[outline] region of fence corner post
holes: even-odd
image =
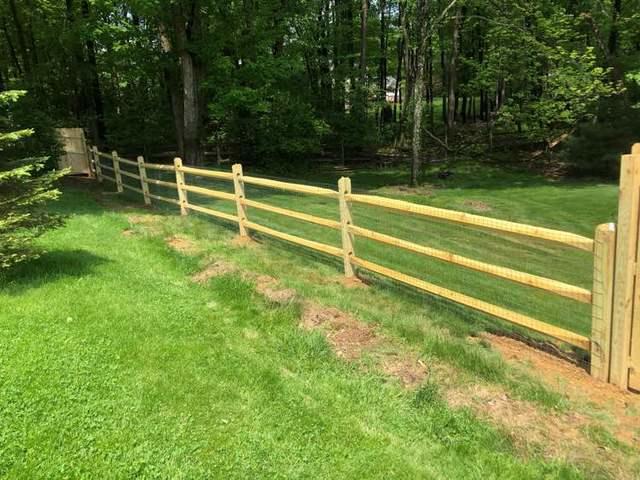
[[[118,194],[123,192],[123,186],[121,173],[120,168],[120,164],[117,151],[113,150],[112,153],[112,157],[115,177],[117,190]]]
[[[91,150],[92,154],[92,159],[93,165],[95,169],[96,177],[99,183],[103,182],[102,172],[99,155],[97,146],[93,146]]]
[[[187,193],[185,189],[185,178],[184,173],[182,170],[182,159],[178,157],[174,157],[174,163],[176,178],[177,190],[179,199],[181,215],[188,215],[188,202]]]
[[[351,179],[348,177],[341,177],[338,182],[339,200],[341,231],[344,269],[344,273],[347,278],[351,278],[355,276],[353,266],[351,262],[351,258],[354,254],[354,240],[353,235],[348,228],[353,224],[351,208],[346,196],[351,194]]]
[[[609,382],[609,372],[611,357],[611,337],[614,291],[615,258],[616,242],[616,229],[613,223],[598,225],[595,232],[593,278],[592,304],[591,357],[590,373],[594,377],[605,382]]]
[[[141,186],[142,191],[144,199],[144,203],[147,205],[151,205],[151,200],[149,194],[149,189],[147,180],[146,169],[144,164],[144,160],[143,156],[138,156],[137,159],[138,168]]]
[[[616,250],[615,265],[615,286],[613,315],[611,325],[611,354],[609,382],[625,390],[631,387],[640,390],[640,372],[633,372],[632,357],[640,364],[640,346],[636,337],[637,325],[634,330],[634,321],[638,324],[640,316],[634,315],[634,308],[638,309],[638,286],[636,286],[636,274],[638,267],[638,229],[640,214],[640,144],[635,144],[632,148],[632,153],[621,157]]]
[[[242,164],[233,164],[232,169],[234,189],[234,193],[237,210],[239,233],[240,237],[248,237],[248,231],[245,224],[247,219],[246,207],[243,202],[246,197],[243,176]]]

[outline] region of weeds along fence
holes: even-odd
[[[180,158],[174,159],[173,165],[146,162],[139,156],[136,161],[119,157],[116,151],[108,154],[91,147],[90,153],[97,180],[114,182],[118,192],[130,190],[142,195],[146,205],[154,200],[179,206],[182,216],[194,211],[238,224],[239,236],[246,237],[253,231],[280,239],[342,260],[345,277],[353,277],[358,267],[428,293],[548,336],[591,353],[591,375],[624,388],[640,389],[639,330],[640,308],[633,310],[633,304],[639,296],[635,283],[638,252],[638,221],[640,205],[640,144],[636,144],[631,155],[623,155],[619,212],[619,233],[613,223],[598,225],[592,239],[568,232],[513,222],[373,195],[352,193],[350,177],[339,178],[337,189],[326,188],[245,175],[240,164],[233,165],[231,173],[184,166]],[[357,225],[351,210],[356,203],[400,214],[406,214],[451,222],[462,227],[473,227],[493,232],[499,235],[518,236],[525,239],[549,242],[588,252],[593,256],[593,284],[589,289],[541,276],[477,260],[448,251],[419,244]],[[385,245],[442,261],[588,305],[591,309],[591,333],[589,337],[492,303],[437,285],[363,258],[356,253],[354,237],[361,237]],[[335,201],[338,221],[247,198],[245,185],[288,191]],[[333,230],[340,234],[341,247],[294,235],[251,220],[248,209],[255,209]],[[196,204],[189,197],[190,193],[235,204],[235,214]],[[226,182],[232,187],[227,192],[195,185],[185,179],[191,175]],[[151,193],[149,185],[173,189],[177,192],[177,199]],[[161,179],[149,178],[149,170],[163,172],[172,177]],[[139,187],[123,182],[123,176],[132,179]],[[631,335],[634,324],[636,335]]]

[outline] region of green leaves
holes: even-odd
[[[13,105],[25,96],[25,92],[17,91],[0,93],[0,105],[3,109],[6,127],[9,131],[0,131],[0,152],[4,154],[0,161],[0,269],[9,267],[19,262],[38,256],[38,252],[33,249],[33,240],[49,229],[62,225],[62,217],[47,212],[45,208],[47,203],[60,197],[60,191],[54,187],[55,182],[67,172],[46,171],[46,163],[49,157],[33,156],[16,160],[7,160],[15,157],[15,151],[22,152],[22,143],[36,135],[35,130],[30,128],[12,129]],[[43,151],[32,150],[28,153],[37,155]]]

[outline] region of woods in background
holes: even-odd
[[[206,150],[216,162],[229,155],[236,161],[265,163],[274,168],[296,165],[325,152],[337,160],[374,153],[383,147],[406,153],[411,158],[412,184],[419,181],[422,162],[460,154],[485,156],[505,146],[522,149],[547,162],[553,149],[558,150],[555,160],[568,162],[577,172],[613,174],[619,153],[626,150],[640,130],[640,0],[288,0],[127,0],[7,0],[0,5],[0,90],[23,88],[38,99],[38,107],[58,125],[83,126],[97,145],[152,153],[175,148],[188,164],[203,164]]]

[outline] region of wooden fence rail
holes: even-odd
[[[620,368],[612,373],[611,365],[616,365],[617,352],[624,347],[612,341],[616,326],[614,319],[614,277],[616,270],[616,230],[613,224],[600,225],[596,230],[594,239],[567,232],[502,220],[377,196],[351,193],[351,179],[344,177],[338,181],[338,190],[244,175],[240,164],[234,164],[231,173],[184,166],[178,157],[172,165],[148,163],[141,157],[134,161],[119,157],[117,153],[105,154],[94,147],[90,150],[97,180],[114,182],[119,192],[124,188],[143,194],[146,203],[151,203],[151,199],[178,205],[184,216],[191,210],[237,223],[240,235],[245,237],[254,231],[343,259],[345,276],[349,277],[355,275],[354,267],[359,267],[429,293],[535,331],[590,352],[592,360],[591,369],[595,377],[627,387],[628,383],[620,381]],[[561,244],[594,253],[593,289],[590,290],[548,278],[476,260],[445,251],[404,240],[355,225],[351,209],[351,203],[359,203],[409,214],[425,216],[510,235],[518,235]],[[590,338],[507,309],[422,280],[358,257],[355,252],[354,237],[361,237],[538,289],[592,306],[592,333]],[[336,199],[340,222],[268,204],[246,198],[244,184]],[[340,248],[279,231],[251,220],[247,211],[250,207],[340,231],[342,244]],[[235,193],[230,193],[188,184],[187,175],[231,181]],[[227,213],[193,203],[190,193],[235,203],[236,215]],[[178,200],[149,193],[149,184],[176,189]],[[175,173],[175,182],[147,178],[149,169]],[[139,180],[141,189],[122,182],[122,176]],[[637,197],[627,201],[623,208],[638,210]],[[120,164],[138,167],[138,174],[120,169]],[[624,177],[627,183],[640,182],[640,173],[630,181],[631,173]],[[101,163],[100,158],[109,158],[113,163],[113,167]],[[640,157],[633,167],[633,172],[639,171]],[[114,171],[114,177],[106,175],[103,171]],[[632,334],[619,334],[625,339]]]

